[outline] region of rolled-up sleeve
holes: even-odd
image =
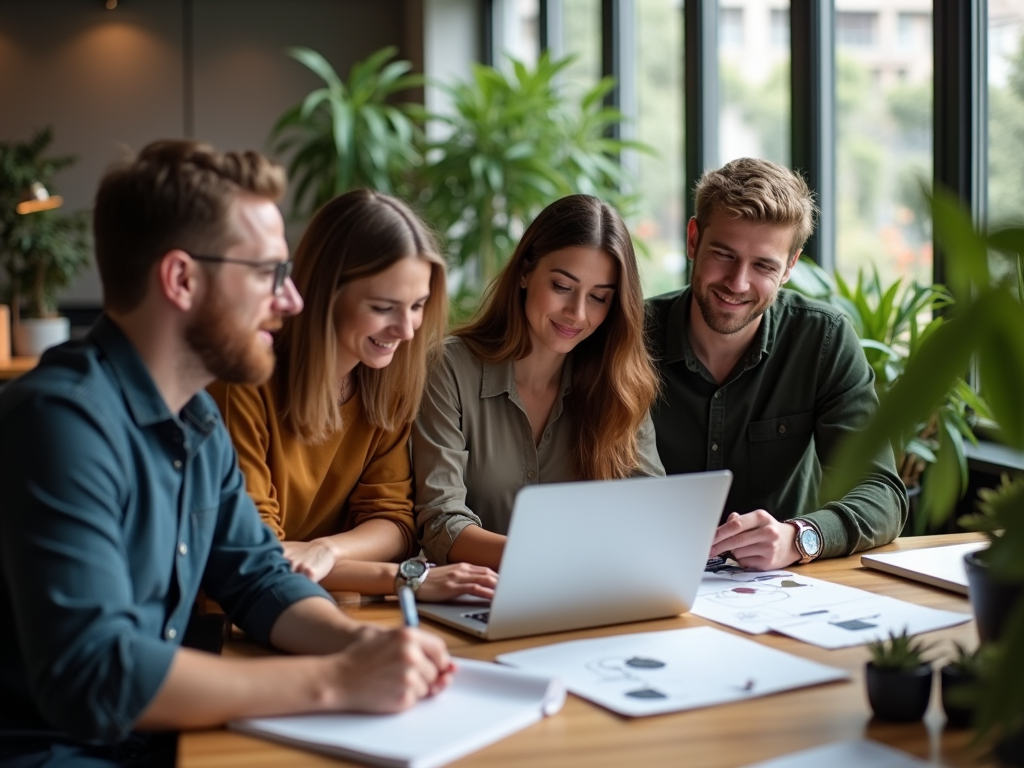
[[[648,411],[638,433],[638,447],[640,466],[638,474],[642,476],[661,477],[665,476],[666,472],[658,452],[655,427],[651,416]]]
[[[467,492],[465,477],[468,463],[467,439],[463,429],[463,413],[460,390],[447,355],[435,367],[428,378],[419,415],[412,429],[412,451],[416,493],[415,515],[419,539],[428,558],[438,564],[446,564],[448,553],[455,539],[469,525],[482,526],[481,518],[472,512],[466,504]]]
[[[133,582],[122,525],[122,510],[132,490],[126,468],[127,456],[118,455],[103,432],[99,404],[74,404],[63,398],[38,397],[24,403],[5,420],[0,445],[0,480],[8,503],[0,519],[0,552],[15,625],[3,631],[16,631],[30,691],[43,716],[55,726],[75,736],[113,741],[124,737],[160,687],[170,667],[177,646],[139,631],[142,621],[133,590],[143,586]]]

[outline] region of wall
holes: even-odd
[[[223,148],[266,148],[267,136],[276,118],[321,81],[282,52],[287,46],[309,46],[323,53],[339,73],[346,73],[353,63],[387,44],[399,46],[401,55],[423,68],[423,0],[121,0],[116,10],[107,10],[102,0],[0,0],[0,141],[25,141],[33,128],[51,124],[56,132],[52,152],[77,154],[80,161],[57,178],[68,210],[89,207],[103,170],[127,148],[135,150],[158,138],[194,136]],[[97,275],[92,268],[67,291],[62,302],[68,305],[98,305],[102,297]],[[297,233],[293,227],[289,233],[293,247]]]

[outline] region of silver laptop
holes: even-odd
[[[491,602],[468,598],[448,603],[418,603],[419,615],[491,640],[673,616],[690,610],[707,561],[712,539],[722,513],[733,474],[727,470],[660,477],[534,485],[521,489],[516,497],[494,598]]]

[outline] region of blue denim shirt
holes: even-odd
[[[28,736],[113,743],[127,736],[162,684],[185,631],[193,602],[201,585],[252,638],[267,644],[273,623],[286,607],[304,597],[327,594],[304,576],[291,573],[277,540],[258,518],[215,404],[204,391],[193,397],[177,416],[170,412],[132,344],[110,319],[103,317],[83,342],[71,342],[45,353],[38,368],[10,385],[0,396],[0,708],[0,742]]]

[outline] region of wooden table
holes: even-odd
[[[0,381],[13,379],[33,369],[38,363],[38,357],[28,357],[14,356],[5,361],[0,361]]]
[[[866,737],[897,747],[921,758],[934,758],[953,768],[979,765],[976,753],[969,751],[970,732],[943,730],[944,717],[936,688],[924,722],[900,725],[873,721],[866,697],[863,669],[869,655],[865,646],[829,651],[778,635],[748,636],[777,649],[850,670],[853,679],[731,704],[659,716],[628,720],[570,694],[561,713],[452,764],[461,768],[543,768],[647,766],[692,766],[702,768],[732,768],[834,741]],[[223,730],[182,733],[178,764],[183,768],[225,768],[229,766],[286,766],[306,768],[355,764],[297,750]],[[960,595],[861,567],[859,554],[848,558],[819,561],[800,568],[798,572],[923,605],[970,613],[969,601]],[[497,642],[482,642],[436,624],[429,627],[445,638],[454,656],[490,660],[500,653],[572,639],[710,625],[727,632],[734,631],[688,614],[676,618]],[[954,640],[975,647],[977,638],[973,621],[925,636],[938,644],[936,652],[949,658]],[[978,540],[976,533],[900,539],[875,551],[892,551]],[[350,611],[356,618],[394,626],[400,622],[395,602],[359,606]],[[241,640],[230,643],[224,653],[249,655],[258,652],[252,644]]]

